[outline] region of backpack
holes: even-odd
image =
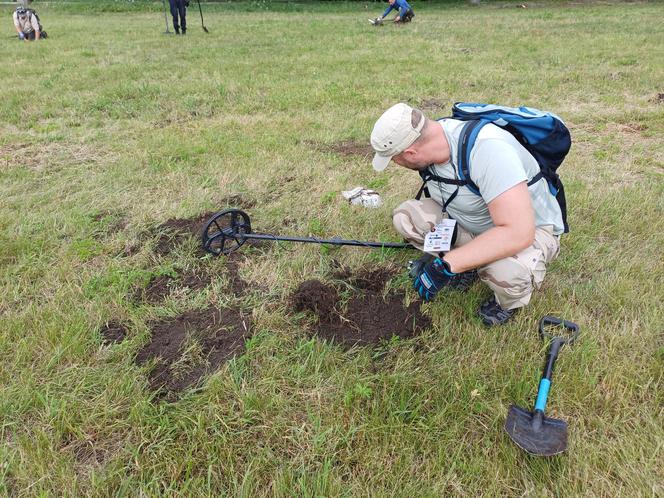
[[[452,118],[468,122],[463,127],[460,135],[456,165],[459,179],[446,179],[432,173],[428,168],[420,172],[423,184],[415,198],[419,199],[423,193],[428,197],[427,181],[433,180],[448,184],[457,185],[457,189],[448,199],[443,207],[445,209],[458,193],[458,188],[465,186],[477,195],[481,195],[478,186],[472,181],[470,173],[470,154],[480,130],[487,124],[492,123],[511,133],[517,140],[536,160],[540,167],[540,172],[527,183],[529,187],[543,178],[547,181],[549,190],[555,197],[561,209],[565,233],[569,232],[565,194],[563,185],[557,173],[558,169],[571,147],[571,139],[569,131],[562,120],[555,114],[523,106],[516,108],[487,104],[456,102],[452,109]]]

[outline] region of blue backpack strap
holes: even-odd
[[[470,154],[480,130],[490,121],[481,120],[472,120],[465,123],[460,134],[457,157],[457,166],[459,177],[470,190],[477,195],[481,195],[478,186],[472,180],[470,174]]]

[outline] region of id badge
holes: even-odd
[[[440,223],[436,225],[434,230],[426,234],[425,237],[423,250],[426,252],[446,252],[450,250],[452,242],[456,220],[447,218]]]

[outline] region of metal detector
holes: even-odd
[[[203,29],[205,33],[209,33],[209,32],[207,28],[204,24],[203,15],[200,0],[197,0],[198,5],[199,9],[199,13],[200,13],[202,29]]]
[[[218,256],[222,254],[226,255],[237,250],[248,240],[286,241],[293,242],[323,244],[342,246],[354,246],[374,248],[416,249],[410,244],[404,243],[378,242],[369,242],[354,240],[347,240],[338,238],[324,239],[313,237],[280,236],[263,233],[253,233],[249,216],[246,212],[239,209],[231,208],[219,212],[212,216],[205,225],[202,232],[202,245],[204,250]]]
[[[172,34],[169,29],[168,20],[167,10],[165,0],[162,0],[163,7],[164,11],[165,21],[166,30],[165,30],[164,34]]]
[[[550,316],[546,316],[541,319],[539,326],[539,334],[542,339],[550,341],[549,348],[542,377],[540,381],[537,397],[533,412],[513,405],[510,407],[504,428],[512,440],[521,448],[532,455],[541,456],[552,456],[564,452],[567,448],[567,425],[565,421],[543,416],[545,409],[552,378],[554,364],[561,349],[564,345],[573,343],[579,335],[579,327],[575,323]],[[546,328],[551,325],[562,328],[568,333],[564,336],[556,336],[547,332]]]

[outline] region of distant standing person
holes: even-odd
[[[389,4],[384,13],[380,17],[376,18],[375,23],[381,23],[389,13],[393,10],[397,10],[398,14],[394,19],[394,22],[398,23],[401,22],[403,23],[410,22],[414,16],[414,12],[412,8],[406,0],[388,0]]]
[[[186,9],[189,5],[189,0],[169,0],[170,4],[170,9],[173,20],[173,26],[176,34],[180,34],[180,31],[184,36],[186,33]]]
[[[13,14],[13,20],[15,28],[18,34],[19,39],[28,41],[33,40],[37,40],[47,37],[46,33],[42,28],[38,16],[34,10],[23,7],[18,7]]]

